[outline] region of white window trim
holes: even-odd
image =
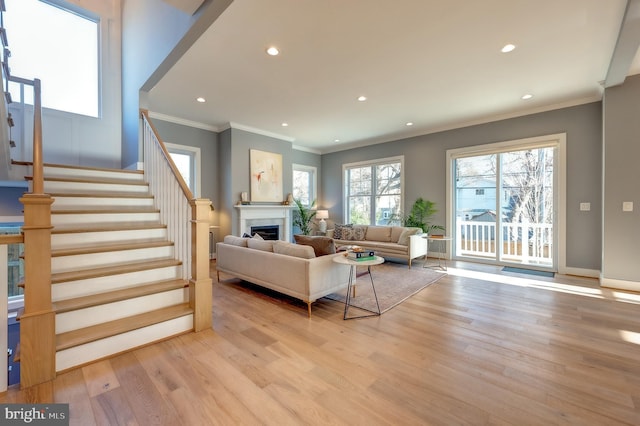
[[[453,229],[455,211],[454,206],[454,171],[453,163],[455,159],[467,157],[500,153],[517,150],[553,147],[557,149],[555,176],[557,191],[557,197],[553,204],[556,212],[554,234],[558,237],[555,242],[558,272],[562,274],[567,273],[566,258],[566,149],[566,132],[535,137],[453,149],[446,151],[446,204],[447,208],[446,229]]]
[[[350,163],[344,163],[342,166],[342,184],[343,216],[343,220],[348,222],[348,203],[347,194],[348,192],[346,180],[346,172],[348,169],[366,166],[373,166],[383,164],[387,164],[396,162],[400,162],[401,166],[401,202],[400,200],[401,211],[405,211],[405,184],[404,180],[405,176],[404,154],[399,156],[389,157],[378,159],[368,160]]]
[[[165,146],[169,152],[179,153],[191,155],[193,154],[195,166],[194,181],[195,188],[192,190],[194,198],[200,198],[201,188],[201,151],[199,147],[195,147],[186,145],[181,145],[173,143],[169,143],[165,142]]]
[[[312,192],[309,197],[310,201],[316,200],[316,203],[319,204],[319,200],[317,198],[317,180],[318,182],[317,175],[317,167],[306,165],[293,163],[292,166],[292,173],[294,171],[309,172],[312,176],[311,190]]]

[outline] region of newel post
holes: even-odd
[[[192,209],[192,216],[191,233],[192,231],[191,262],[192,275],[189,285],[190,306],[194,311],[194,331],[198,332],[212,327],[212,281],[209,268],[210,263],[209,254],[209,214],[211,201],[207,199],[194,199],[190,202]]]
[[[54,200],[49,194],[25,194],[20,200],[24,206],[24,223],[23,230],[25,251],[24,256],[25,277],[24,282],[24,312],[20,317],[20,341],[21,363],[20,386],[25,388],[51,380],[55,377],[55,314],[52,308],[51,292],[51,205]]]

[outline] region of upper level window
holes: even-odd
[[[387,225],[393,217],[397,217],[401,214],[403,189],[403,156],[366,162],[354,163],[343,165],[345,189],[344,202],[346,210],[345,221],[349,223],[369,225]]]
[[[299,199],[303,205],[311,207],[312,202],[316,200],[316,177],[317,171],[316,167],[294,164],[293,165],[293,190],[292,194],[295,199]]]
[[[5,0],[6,9],[4,20],[11,56],[8,61],[12,76],[30,79],[39,78],[42,83],[42,106],[47,108],[94,117],[99,117],[99,17],[60,0]],[[21,93],[20,85],[11,82],[9,89],[13,100],[33,105],[33,94],[31,90],[24,91],[24,97]]]

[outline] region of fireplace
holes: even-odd
[[[279,225],[266,225],[264,226],[251,226],[251,235],[258,234],[265,240],[279,240]]]
[[[238,227],[234,229],[234,234],[238,235],[242,235],[256,232],[253,227],[275,227],[279,228],[275,232],[275,239],[284,240],[289,240],[291,236],[292,211],[295,206],[287,205],[267,205],[258,204],[254,205],[238,205],[234,206],[238,211]]]

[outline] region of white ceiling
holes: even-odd
[[[148,94],[149,110],[157,117],[178,122],[189,122],[219,131],[232,126],[291,140],[295,146],[323,153],[504,118],[599,100],[625,11],[626,0],[301,0],[235,0],[210,28]],[[264,50],[273,44],[282,51],[278,57],[267,56]],[[640,74],[640,54],[636,57],[628,74]],[[518,47],[507,55],[499,51],[508,42]],[[520,99],[526,92],[535,95],[528,101]],[[369,98],[364,103],[356,100],[361,94]],[[198,96],[206,97],[206,103],[195,102]]]

